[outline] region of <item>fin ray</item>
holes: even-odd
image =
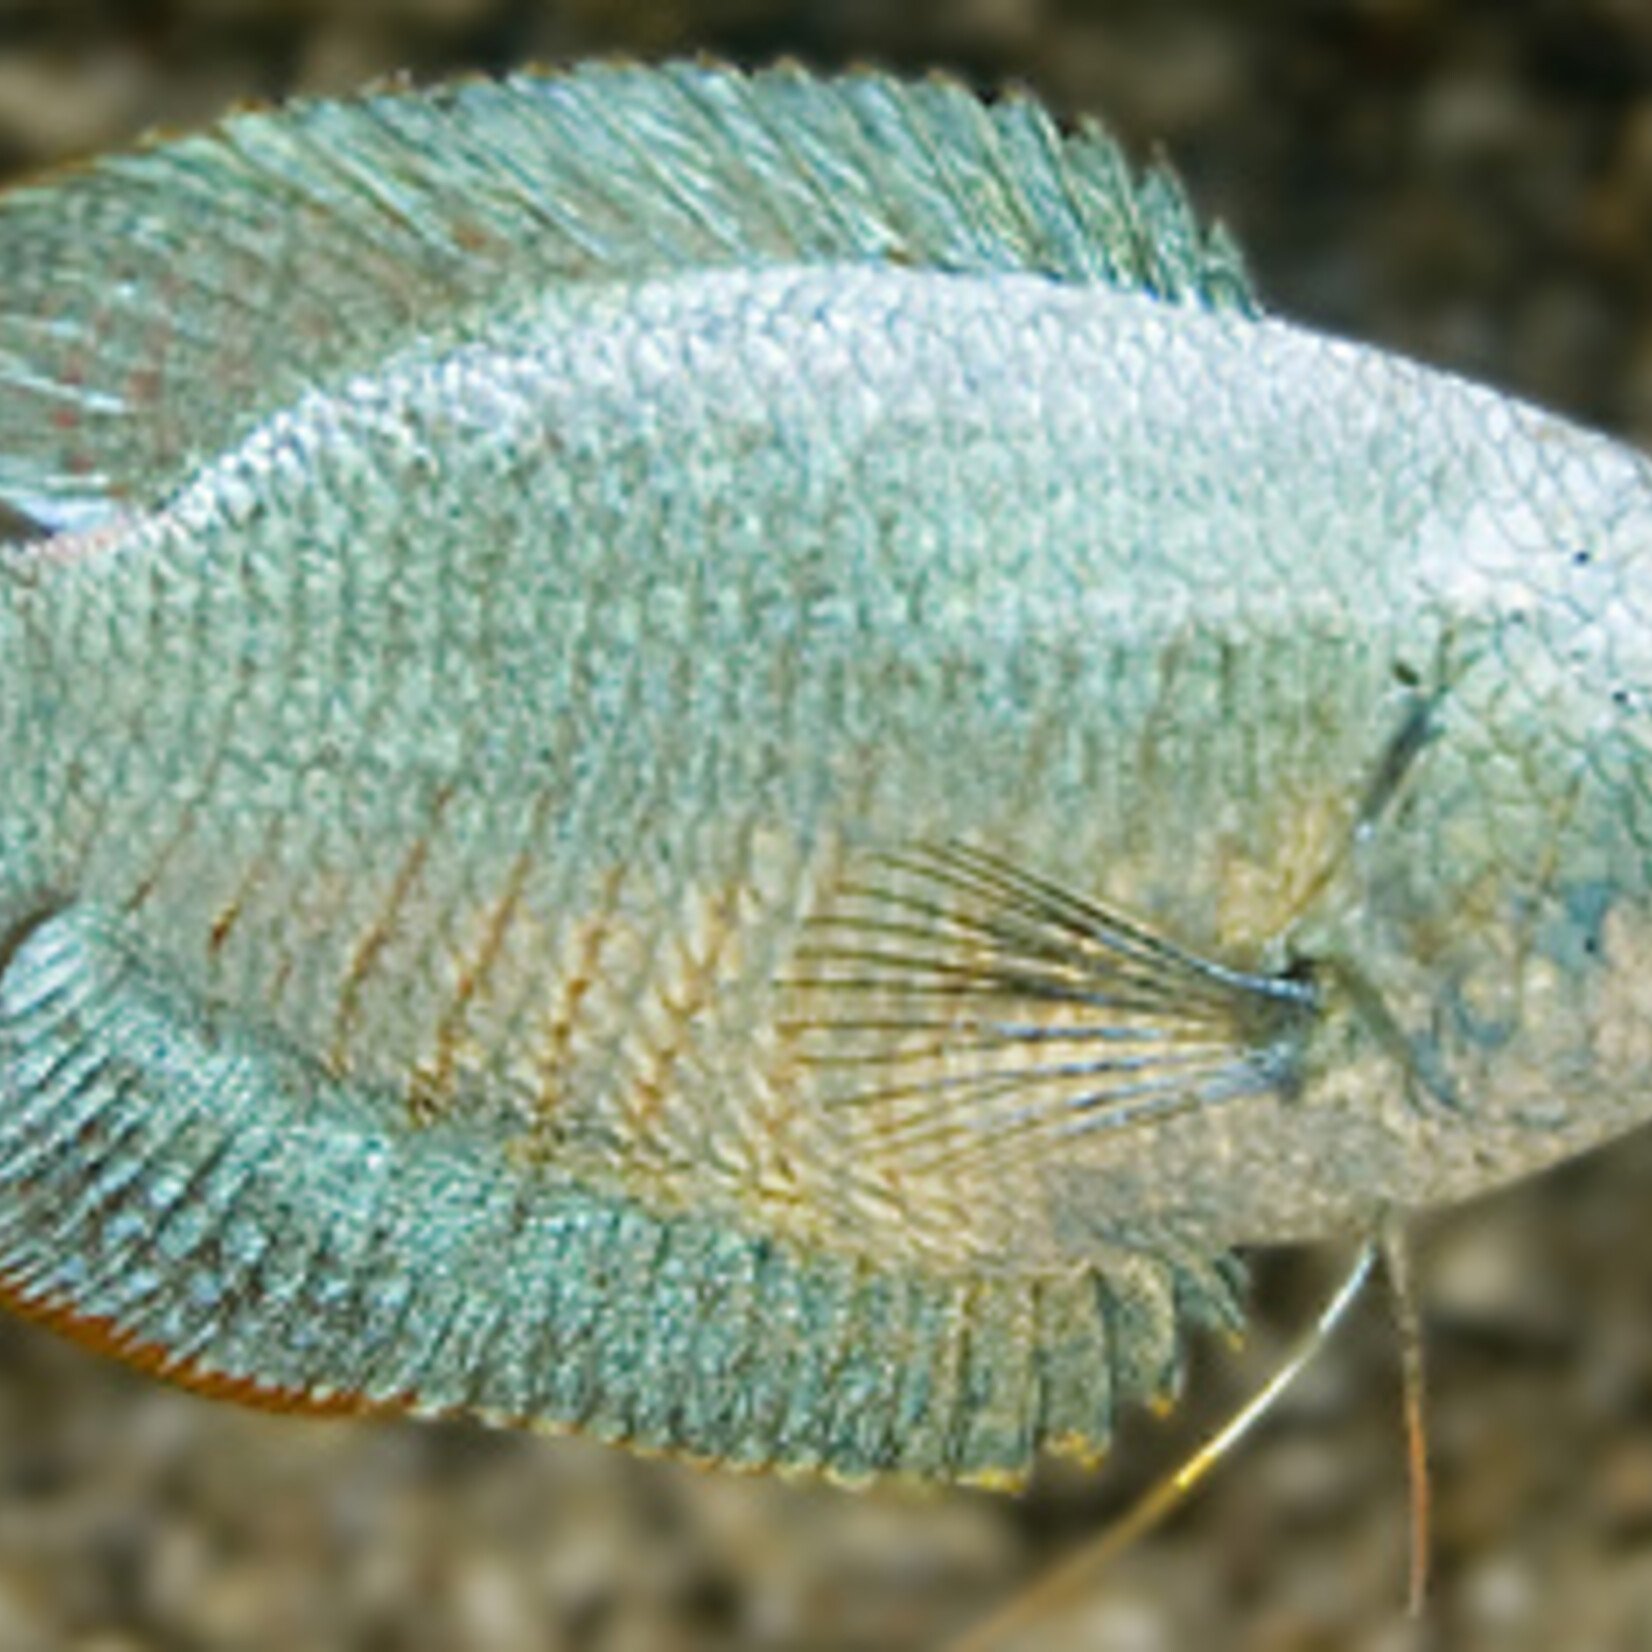
[[[437,348],[555,282],[640,279],[685,268],[805,261],[890,261],[963,273],[1019,271],[1143,290],[1168,300],[1253,312],[1257,305],[1229,243],[1199,225],[1161,168],[1138,179],[1096,127],[1062,138],[1042,110],[1020,95],[989,103],[950,81],[908,83],[868,71],[822,80],[788,68],[753,73],[680,62],[657,69],[604,65],[415,92],[405,88],[228,117],[216,127],[19,188],[0,198],[0,501],[53,531],[97,525],[125,508],[155,506],[202,460],[308,388],[335,383],[407,348]]]
[[[851,869],[816,915],[782,987],[782,1025],[814,1075],[820,1105],[863,1115],[879,1146],[912,1168],[958,1167],[986,1159],[1000,1167],[1084,1136],[1131,1128],[1186,1110],[1288,1085],[1318,999],[1310,983],[1247,972],[1207,959],[1121,913],[978,848],[951,844],[869,852],[865,874]]]

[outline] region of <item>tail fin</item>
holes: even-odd
[[[234,115],[210,131],[96,163],[0,198],[0,498],[52,529],[95,527],[114,511],[149,508],[196,465],[306,388],[343,380],[400,350],[449,339],[551,284],[733,263],[888,261],[960,271],[1017,270],[1142,290],[1175,300],[1253,312],[1255,301],[1232,243],[1196,222],[1174,180],[1160,169],[1138,178],[1095,127],[1063,138],[1039,106],[1018,96],[987,105],[959,86],[858,74],[822,81],[788,68],[750,75],[696,63],[653,68],[602,66]]]

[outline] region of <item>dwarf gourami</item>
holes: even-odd
[[[605,66],[247,113],[0,197],[0,500],[28,530],[0,549],[0,1277],[11,1302],[188,1383],[274,1404],[468,1413],[732,1463],[1014,1484],[1042,1451],[1099,1454],[1122,1404],[1173,1395],[1189,1330],[1242,1322],[1240,1246],[1343,1235],[1512,1180],[1630,1127],[1652,1110],[1652,566],[1652,468],[1626,447],[1454,377],[1270,318],[1227,238],[1200,225],[1165,172],[1134,173],[1098,128],[1062,131],[1027,97],[983,101],[949,82]]]

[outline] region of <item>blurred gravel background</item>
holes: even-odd
[[[1020,79],[1064,110],[1101,112],[1141,155],[1162,143],[1203,205],[1236,229],[1277,309],[1486,378],[1652,445],[1652,4],[1647,0],[1366,0],[1362,3],[939,0],[0,0],[0,176],[116,143],[146,124],[201,121],[237,98],[340,89],[396,67],[421,74],[615,51],[950,67],[985,86]],[[1169,1423],[1134,1417],[1107,1473],[1049,1472],[1023,1501],[959,1494],[918,1502],[703,1475],[590,1446],[435,1427],[304,1422],[246,1414],[165,1390],[26,1327],[0,1322],[0,1650],[394,1652],[924,1647],[965,1626],[1119,1509],[1267,1372],[1328,1283],[1330,1258],[1287,1256],[1262,1262],[1256,1332],[1242,1357],[1202,1350],[1186,1408]],[[1434,1632],[1421,1643],[1457,1652],[1641,1652],[1652,1647],[1652,1140],[1637,1139],[1433,1227],[1424,1246],[1439,1502]],[[1399,1652],[1405,1497],[1392,1339],[1380,1296],[1194,1506],[1026,1645],[1103,1652]]]

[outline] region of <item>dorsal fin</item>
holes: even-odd
[[[640,278],[686,267],[883,261],[956,272],[1020,271],[1142,290],[1171,300],[1252,311],[1256,303],[1232,243],[1196,223],[1174,178],[1158,169],[1137,180],[1113,143],[1093,125],[1064,137],[1037,103],[1016,94],[990,104],[946,80],[907,82],[868,72],[824,80],[787,66],[755,74],[680,62],[659,68],[600,65],[415,91],[400,88],[231,116],[212,129],[64,173],[0,199],[0,501],[56,529],[95,525],[118,509],[154,505],[200,463],[307,388],[337,381],[422,341],[454,340],[499,309],[557,282]]]

